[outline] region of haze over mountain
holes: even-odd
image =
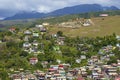
[[[0,18],[4,18],[14,16],[12,15],[16,15],[15,14],[20,12],[21,13],[22,11],[29,12],[36,11],[34,12],[47,13],[52,12],[56,10],[61,9],[65,7],[69,7],[77,5],[88,4],[99,4],[103,6],[108,6],[108,7],[112,6],[116,6],[116,7],[120,8],[120,0],[0,0]]]
[[[56,10],[48,14],[55,15],[59,15],[72,14],[80,13],[93,12],[101,11],[114,10],[120,10],[118,8],[114,6],[108,7],[104,7],[98,4],[82,4],[84,5],[79,5],[70,7],[66,7],[61,9]]]
[[[75,14],[79,13],[94,12],[102,11],[113,10],[118,10],[120,9],[114,6],[106,7],[108,6],[104,7],[98,4],[82,4],[84,5],[80,5],[69,7],[67,7],[53,11],[54,12],[45,13],[41,13],[33,11],[29,12],[23,12],[25,11],[21,12],[20,12],[16,14],[13,16],[5,18],[5,20],[9,20],[22,19],[39,18],[41,18],[51,16],[49,17],[54,16],[59,16],[69,14]]]

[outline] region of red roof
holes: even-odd
[[[61,63],[59,66],[60,67],[64,67]]]
[[[17,28],[11,27],[9,30],[15,31],[16,29]]]
[[[49,68],[49,71],[55,71],[57,69],[51,68]]]
[[[77,80],[83,80],[85,79],[80,76],[79,75]]]
[[[38,58],[30,58],[30,60],[38,60]]]
[[[120,78],[116,78],[115,80],[120,80]]]
[[[118,78],[115,78],[115,80],[120,80],[120,77],[116,77]]]

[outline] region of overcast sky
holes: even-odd
[[[120,8],[120,0],[0,0],[0,11],[4,11],[3,12],[7,10],[7,12],[12,14],[13,13],[20,11],[31,11],[46,12],[44,13],[48,12],[58,9],[69,6],[72,6],[82,4],[92,4],[96,3],[97,4],[101,4],[103,6],[118,6],[116,7]]]

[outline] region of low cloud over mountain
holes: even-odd
[[[75,14],[79,13],[92,12],[102,11],[113,10],[118,10],[120,9],[114,6],[107,7],[109,6],[104,7],[100,5],[96,4],[83,4],[81,5],[74,6],[70,7],[67,7],[53,11],[53,12],[46,13],[32,12],[34,11],[28,12],[20,12],[11,17],[7,17],[5,20],[21,19],[38,18],[41,18],[49,16],[57,16],[69,14]]]
[[[115,6],[119,8],[120,8],[120,0],[0,0],[0,12],[3,14],[0,14],[0,17],[5,17],[12,16],[12,15],[20,12],[23,11],[29,12],[34,11],[42,13],[46,13],[51,12],[55,10],[60,9],[65,7],[76,6],[74,5],[89,4],[99,4],[103,6],[109,6],[107,7],[111,6]]]

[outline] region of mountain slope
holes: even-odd
[[[41,18],[45,16],[45,14],[44,13],[32,12],[21,12],[14,15],[15,16],[5,18],[5,20],[9,20],[22,19],[26,19],[37,18]]]
[[[59,15],[72,14],[80,13],[91,12],[103,11],[103,7],[101,5],[95,4],[86,4],[82,5],[79,5],[71,7],[68,7],[61,9],[55,11],[50,13],[52,15]]]
[[[6,18],[5,20],[21,19],[24,19],[37,18],[49,17],[50,15],[50,17],[53,16],[59,16],[69,14],[75,14],[79,13],[94,12],[102,11],[113,10],[120,10],[118,8],[114,6],[108,7],[102,7],[101,5],[97,4],[82,4],[84,5],[79,5],[70,7],[66,7],[61,9],[56,10],[52,12],[44,14],[45,13],[31,12],[27,12],[19,13],[11,17]]]

